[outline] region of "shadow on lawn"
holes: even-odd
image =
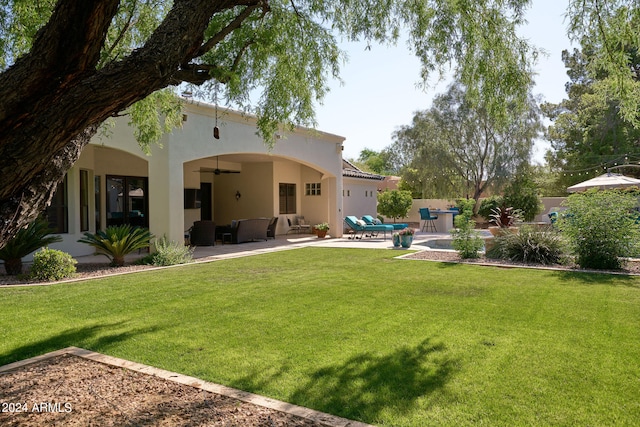
[[[401,347],[389,354],[380,356],[369,353],[358,355],[339,365],[324,367],[311,374],[311,379],[292,394],[291,401],[319,410],[345,417],[371,423],[377,422],[381,413],[388,410],[399,415],[410,411],[421,397],[426,397],[443,387],[450,378],[457,370],[457,361],[450,358],[443,344],[432,344],[428,338],[415,347]]]
[[[617,272],[605,271],[600,272],[596,270],[560,269],[551,272],[561,280],[570,281],[579,281],[588,284],[605,284],[620,285],[636,287],[640,287],[640,277],[628,274],[621,270]],[[459,268],[462,266],[471,266],[497,268],[503,270],[507,270],[515,268],[524,268],[518,264],[512,265],[491,264],[491,263],[480,265],[469,262],[462,261],[460,262],[444,262],[436,263],[436,267],[440,269],[446,269]],[[543,265],[538,266],[542,268],[538,271],[543,271],[542,267],[547,267]],[[527,266],[535,269],[536,265]]]
[[[558,271],[554,273],[558,278],[564,281],[578,281],[587,284],[603,284],[618,285],[638,287],[640,286],[640,277],[626,274],[622,271],[621,274],[613,274],[604,272],[602,273],[590,271],[568,270],[563,271]]]
[[[56,335],[50,335],[46,338],[36,342],[9,350],[7,354],[0,354],[0,366],[71,346],[81,347],[103,353],[105,348],[114,343],[123,341],[143,333],[153,332],[155,328],[135,329],[117,333],[103,333],[103,331],[109,331],[122,326],[124,322],[105,324],[65,330]]]

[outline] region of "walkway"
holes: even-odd
[[[237,244],[217,244],[213,246],[206,246],[196,247],[193,256],[195,260],[204,259],[222,259],[240,257],[285,250],[294,249],[311,246],[322,247],[351,248],[394,249],[391,236],[374,238],[350,239],[346,237],[318,239],[315,235],[306,234],[277,235],[275,239]],[[434,239],[450,238],[450,233],[429,233],[417,232],[414,237],[414,244]],[[107,263],[106,257],[101,255],[75,257],[79,263]],[[146,254],[133,253],[126,257],[127,264]],[[427,250],[426,246],[412,245],[411,250]]]

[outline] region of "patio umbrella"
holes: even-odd
[[[592,188],[607,189],[615,189],[635,186],[640,187],[640,179],[629,177],[619,174],[608,173],[574,185],[567,188],[567,192],[574,192],[585,191]]]

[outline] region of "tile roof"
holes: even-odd
[[[372,173],[362,171],[356,166],[352,163],[345,159],[343,159],[343,177],[348,177],[366,179],[380,181],[384,180],[384,176]]]

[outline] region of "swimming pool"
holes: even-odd
[[[419,245],[424,246],[430,249],[435,250],[449,250],[453,251],[452,242],[452,238],[444,238],[440,239],[433,239],[418,243],[415,244]],[[484,244],[482,250],[480,251],[484,251]]]

